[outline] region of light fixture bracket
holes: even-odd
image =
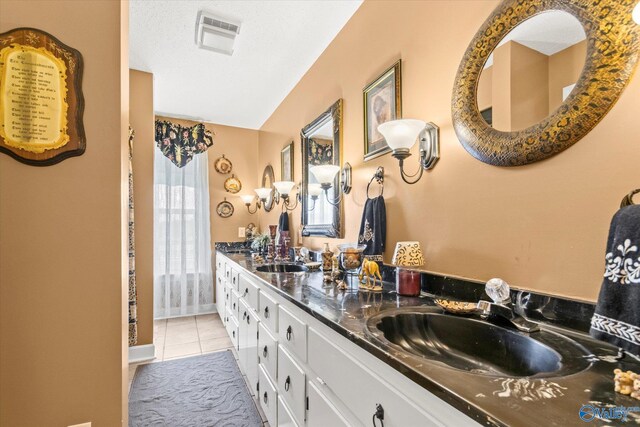
[[[420,162],[423,169],[428,170],[432,169],[438,161],[440,157],[439,150],[439,130],[438,126],[431,122],[428,122],[424,130],[419,135]]]

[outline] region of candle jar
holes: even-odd
[[[421,272],[398,267],[396,269],[396,290],[398,295],[407,296],[419,296],[421,291]]]

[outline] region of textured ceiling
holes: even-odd
[[[263,124],[338,33],[361,4],[361,0],[298,0],[282,1],[269,0],[255,1],[131,0],[130,5],[130,68],[154,73],[154,108],[157,114],[193,119],[246,128],[257,129]],[[241,28],[235,44],[233,56],[229,56],[197,48],[195,44],[195,25],[198,11],[203,10],[241,22]]]

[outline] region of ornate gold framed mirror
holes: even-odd
[[[637,0],[504,0],[492,13],[477,32],[466,51],[457,72],[452,99],[452,118],[455,131],[464,148],[477,159],[496,166],[519,166],[539,161],[559,153],[579,141],[602,119],[615,103],[628,83],[637,64],[640,28],[632,19],[632,12]],[[534,82],[541,90],[520,102],[522,108],[513,106],[524,89],[511,87],[502,92],[488,86],[494,97],[489,101],[482,101],[487,89],[480,84],[487,74],[487,64],[493,62],[493,82],[508,81],[513,85],[517,78],[532,71],[534,62],[514,64],[514,52],[537,50],[544,52],[542,47],[526,43],[535,37],[524,37],[522,29],[537,20],[543,21],[543,31],[548,38],[550,22],[558,19],[569,24],[572,18],[583,32],[582,50],[578,58],[579,66],[584,65],[571,82],[566,81],[558,88],[553,89],[549,82],[544,88],[544,77]],[[512,44],[508,60],[511,68],[496,64],[499,51],[507,41]],[[565,42],[567,31],[559,27],[555,42]],[[501,98],[507,97],[510,104],[497,108]],[[535,101],[543,106],[541,112],[532,112]],[[520,79],[531,85],[532,78]],[[525,120],[516,113],[530,115]],[[569,17],[553,16],[549,14],[563,14]],[[576,46],[560,46],[567,50]],[[551,53],[546,60],[551,64]],[[547,82],[551,72],[547,69]],[[518,31],[522,40],[516,38]]]

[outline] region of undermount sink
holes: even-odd
[[[280,264],[266,264],[256,267],[256,270],[260,272],[273,273],[283,273],[300,272],[304,272],[308,271],[308,268],[302,265],[286,263]]]
[[[567,337],[547,330],[528,334],[489,323],[480,319],[443,314],[430,308],[422,309],[411,308],[394,310],[380,313],[367,319],[366,328],[367,335],[379,343],[401,352],[407,355],[439,362],[447,367],[480,375],[518,377],[541,377],[564,376],[584,370],[591,364],[587,359],[589,352],[579,344]]]

